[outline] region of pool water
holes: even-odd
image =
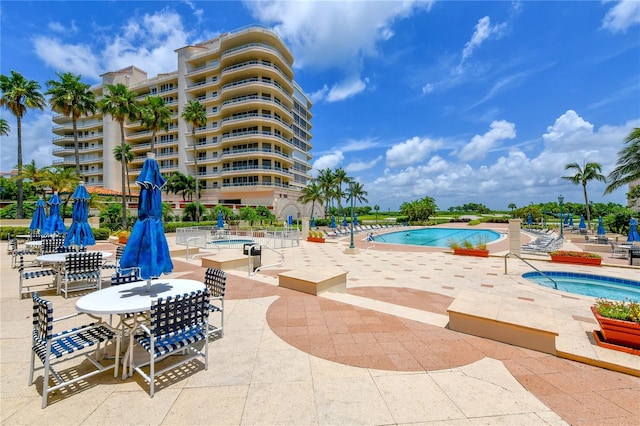
[[[640,281],[631,280],[595,275],[564,272],[559,272],[543,271],[544,275],[539,272],[531,272],[523,274],[522,277],[537,284],[554,289],[554,283],[546,277],[552,278],[557,284],[557,290],[599,298],[604,298],[612,300],[631,300],[640,301]]]
[[[474,243],[481,240],[487,243],[498,240],[502,235],[496,231],[477,229],[478,230],[447,228],[424,228],[424,229],[396,232],[375,236],[375,241],[388,243],[425,246],[434,247],[449,247],[452,240],[459,244],[466,240]]]

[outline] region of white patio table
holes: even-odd
[[[206,289],[205,284],[199,281],[187,279],[156,279],[151,281],[151,285],[148,289],[146,281],[138,281],[126,284],[110,287],[82,296],[76,303],[76,310],[93,316],[133,314],[134,321],[133,330],[137,327],[138,314],[150,310],[152,301],[160,297],[164,298]],[[130,335],[129,347],[123,358],[123,380],[134,373],[130,367],[133,360],[133,331]]]

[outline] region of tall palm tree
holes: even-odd
[[[190,100],[183,110],[181,115],[184,120],[192,125],[192,140],[193,146],[195,186],[197,188],[196,195],[196,205],[199,201],[199,190],[200,188],[198,180],[198,158],[196,134],[196,129],[199,127],[205,126],[207,121],[206,112],[206,108],[197,100]],[[196,217],[196,222],[199,222],[199,209],[195,209]]]
[[[583,188],[587,219],[590,227],[590,210],[586,188],[589,181],[594,180],[605,182],[606,180],[605,176],[601,174],[602,168],[601,164],[594,162],[584,163],[582,167],[576,162],[573,162],[565,165],[565,170],[571,170],[575,171],[575,174],[571,176],[563,176],[562,178],[571,182],[577,185],[581,184]]]
[[[69,202],[73,191],[77,185],[80,178],[76,173],[74,168],[70,167],[51,166],[43,169],[40,180],[42,187],[47,187],[54,191],[59,193],[62,201],[63,201],[63,206],[61,209],[61,217],[64,217],[64,213]],[[66,197],[62,194],[66,193]]]
[[[352,180],[347,175],[345,170],[341,168],[336,168],[333,174],[335,189],[334,188],[336,198],[338,203],[338,209],[340,210],[342,209],[342,205],[341,201],[346,195],[342,188],[342,183],[348,183]]]
[[[325,218],[329,211],[329,203],[333,198],[335,193],[334,186],[335,180],[333,176],[333,172],[330,168],[326,168],[319,171],[316,181],[320,189],[323,199],[325,203]]]
[[[307,186],[302,189],[301,194],[296,201],[306,204],[312,202],[311,217],[313,217],[315,202],[322,202],[322,193],[320,188],[316,182],[312,180]]]
[[[354,203],[357,202],[365,203],[368,202],[367,198],[368,192],[364,190],[364,186],[360,182],[354,181],[350,181],[350,185],[346,191],[345,199],[350,199],[353,195]]]
[[[618,152],[618,156],[615,169],[608,175],[607,179],[609,183],[604,193],[608,194],[621,187],[640,180],[640,128],[636,127],[628,136],[625,140],[626,145],[622,150]]]
[[[125,153],[125,143],[124,124],[125,120],[138,118],[139,106],[135,98],[137,95],[134,91],[130,91],[124,84],[119,83],[115,85],[106,85],[107,92],[104,96],[98,103],[99,109],[105,114],[109,114],[113,119],[119,123],[121,135],[121,150]],[[125,182],[128,178],[125,168],[125,162],[121,162],[122,214],[122,229],[127,229],[127,209],[125,189]]]
[[[5,119],[1,118],[0,119],[0,135],[4,136],[8,136],[10,132],[10,127],[8,123]]]
[[[51,96],[49,102],[53,110],[71,118],[72,120],[74,143],[74,149],[76,173],[80,176],[80,167],[77,124],[77,119],[83,115],[88,116],[93,114],[97,111],[97,106],[94,93],[90,89],[90,85],[80,81],[81,76],[68,72],[64,73],[56,73],[60,81],[52,80],[47,81],[48,90],[45,94]]]
[[[156,96],[148,96],[146,100],[146,104],[143,105],[140,112],[142,122],[148,129],[152,131],[151,142],[151,152],[155,153],[154,149],[156,140],[156,134],[158,130],[168,130],[172,114],[172,110],[166,106],[162,97]]]
[[[38,109],[43,110],[46,104],[45,99],[41,92],[41,87],[39,83],[33,80],[28,80],[18,72],[11,70],[11,76],[0,75],[0,90],[3,94],[0,98],[0,107],[3,107],[10,111],[16,118],[17,122],[17,144],[18,146],[17,159],[18,178],[17,183],[17,203],[16,218],[23,219],[23,182],[21,177],[23,164],[22,145],[22,120],[28,109]]]
[[[131,151],[131,145],[125,143],[124,146],[120,145],[116,146],[113,150],[114,157],[119,163],[124,161],[125,173],[127,177],[129,175],[128,164],[134,159],[134,155]],[[126,181],[127,185],[129,199],[130,201],[132,196],[131,193],[130,181],[128,178]]]

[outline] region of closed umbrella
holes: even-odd
[[[346,214],[344,215],[343,224],[342,222],[343,227],[347,227],[348,225]]]
[[[564,224],[567,225],[568,225],[568,213],[566,214],[564,214]]]
[[[45,204],[41,196],[36,203],[36,207],[29,229],[34,230],[42,230],[45,224],[46,218],[47,220],[45,209]]]
[[[72,223],[67,234],[64,242],[64,246],[68,246],[73,245],[81,247],[85,247],[96,243],[92,230],[88,222],[88,204],[90,196],[83,182],[80,182],[71,197],[74,201],[72,213]]]
[[[224,228],[224,221],[222,211],[219,211],[218,216],[217,227],[220,229]]]
[[[358,216],[359,215],[355,214],[354,219],[354,226],[358,226],[359,224],[358,220]]]
[[[147,290],[151,291],[150,284],[151,279],[157,278],[163,273],[168,274],[174,269],[171,259],[162,221],[162,198],[161,190],[167,181],[161,175],[154,153],[148,153],[140,174],[135,183],[141,187],[138,206],[138,218],[134,225],[127,244],[124,249],[120,263],[120,268],[139,268],[141,277],[147,281]]]
[[[603,225],[603,222],[602,217],[599,217],[598,220],[598,226],[596,235],[605,235],[606,233],[606,231]]]
[[[292,215],[289,215],[288,218],[288,226],[290,226],[290,228],[293,224],[293,219]]]
[[[332,215],[331,217],[331,221],[330,226],[332,228],[336,228],[336,225],[335,216]]]
[[[640,234],[638,233],[637,226],[637,220],[633,217],[630,221],[630,228],[627,240],[629,242],[633,242],[640,241]]]
[[[316,225],[315,226],[315,221],[312,215],[310,225],[311,227],[315,227]]]
[[[572,227],[574,226],[573,217],[572,213],[571,215],[570,213],[569,220],[569,226]]]
[[[64,224],[63,220],[60,215],[60,209],[61,201],[59,197],[57,190],[50,198],[48,202],[47,202],[50,206],[49,216],[45,222],[45,224],[42,230],[42,234],[53,234],[58,233],[62,234],[67,232],[66,226]]]
[[[533,220],[532,215],[530,212],[527,217],[527,223],[528,225],[532,225],[533,224]]]
[[[586,225],[585,220],[583,215],[581,215],[579,225],[578,224],[579,229],[586,229]]]

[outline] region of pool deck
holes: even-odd
[[[547,289],[520,278],[531,269],[518,259],[509,258],[505,275],[506,240],[490,245],[491,258],[457,257],[440,249],[365,243],[365,233],[354,237],[357,254],[345,254],[350,238],[333,239],[323,244],[301,241],[301,247],[283,250],[285,263],[248,277],[246,270],[228,270],[224,337],[209,344],[210,368],[185,367],[157,383],[157,395],[150,400],[145,383],[137,376],[122,382],[106,373],[93,377],[77,389],[52,396],[46,410],[40,410],[41,378],[31,387],[27,386],[32,303],[30,299],[17,300],[17,272],[11,269],[5,250],[1,253],[0,322],[0,421],[4,424],[324,424],[599,424],[633,425],[640,419],[640,377],[599,367],[640,370],[640,357],[597,347],[590,332],[598,327],[589,308],[594,299]],[[471,292],[498,297],[550,311],[559,334],[556,343],[560,357],[449,330],[447,308],[458,295]],[[316,296],[278,287],[278,274],[282,271],[324,269],[329,267],[347,271],[347,292]],[[553,264],[540,257],[527,257],[538,269],[571,271],[637,279],[640,271],[604,254],[602,268]],[[173,277],[202,279],[204,272],[199,259],[189,261],[175,255]],[[76,297],[45,296],[54,303],[56,317],[73,312]],[[269,250],[263,250],[262,264],[276,262]],[[116,251],[114,245],[99,243],[96,248]],[[577,248],[577,243],[565,243],[565,249]],[[170,245],[177,250],[174,237],[169,236]]]

